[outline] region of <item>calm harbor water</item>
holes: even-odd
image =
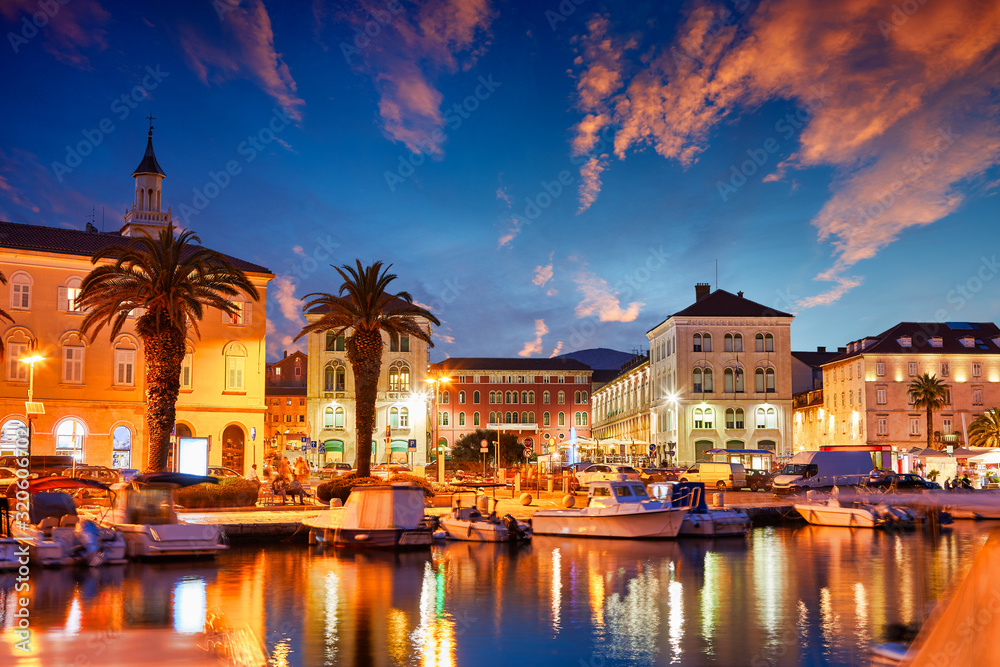
[[[452,542],[421,553],[395,554],[324,552],[298,545],[235,548],[214,562],[127,565],[95,571],[65,569],[37,571],[32,575],[31,626],[60,633],[117,632],[149,627],[181,634],[202,632],[207,615],[220,612],[231,626],[249,627],[266,645],[274,665],[433,665],[516,666],[539,664],[590,667],[617,665],[865,665],[864,647],[881,638],[886,623],[914,621],[947,590],[985,541],[988,529],[1000,524],[961,522],[939,536],[805,526],[755,529],[747,540],[644,542],[537,537],[526,547]],[[0,574],[0,623],[8,635],[14,607],[13,577]]]

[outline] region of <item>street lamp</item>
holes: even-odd
[[[33,402],[33,378],[34,364],[44,360],[44,357],[37,355],[27,357],[23,357],[18,360],[29,365],[29,378],[28,399],[25,404],[28,423],[28,457],[30,458],[31,454],[32,436],[32,427],[31,418],[32,414],[44,414],[44,407],[42,403],[37,403]]]
[[[434,418],[435,422],[434,437],[434,444],[436,449],[438,462],[438,483],[444,483],[444,454],[443,449],[440,445],[439,433],[440,423],[440,418],[438,409],[439,405],[439,391],[440,385],[451,381],[449,377],[442,376],[437,378],[427,378],[425,381],[432,386],[434,393]]]

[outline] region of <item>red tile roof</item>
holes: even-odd
[[[589,366],[573,359],[557,358],[452,358],[430,365],[433,371],[534,371],[543,372],[592,371]]]

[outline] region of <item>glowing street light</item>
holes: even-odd
[[[32,435],[32,427],[31,416],[34,414],[44,414],[44,407],[42,403],[33,401],[33,376],[35,363],[44,361],[44,357],[37,355],[22,357],[18,361],[29,364],[29,378],[28,399],[25,404],[28,423],[28,444],[27,451],[29,459],[31,455]]]
[[[425,381],[432,386],[434,394],[434,418],[435,422],[434,437],[434,443],[437,454],[438,466],[438,483],[444,483],[444,448],[440,445],[439,430],[440,425],[439,404],[440,386],[444,383],[451,382],[450,378],[443,376],[435,378],[427,378]]]

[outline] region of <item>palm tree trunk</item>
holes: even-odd
[[[927,448],[932,448],[933,426],[933,409],[932,405],[928,403],[926,407],[927,433]]]
[[[164,326],[157,332],[153,317],[142,316],[137,324],[137,331],[143,340],[147,382],[146,413],[148,448],[147,472],[158,472],[166,470],[168,453],[170,449],[170,435],[174,428],[180,381],[180,372],[185,352],[184,333],[174,328]]]
[[[359,477],[369,476],[372,451],[372,439],[375,421],[375,408],[381,362],[383,341],[380,332],[361,331],[353,334],[347,341],[347,354],[355,379],[355,433],[357,444],[357,456],[355,467]]]

